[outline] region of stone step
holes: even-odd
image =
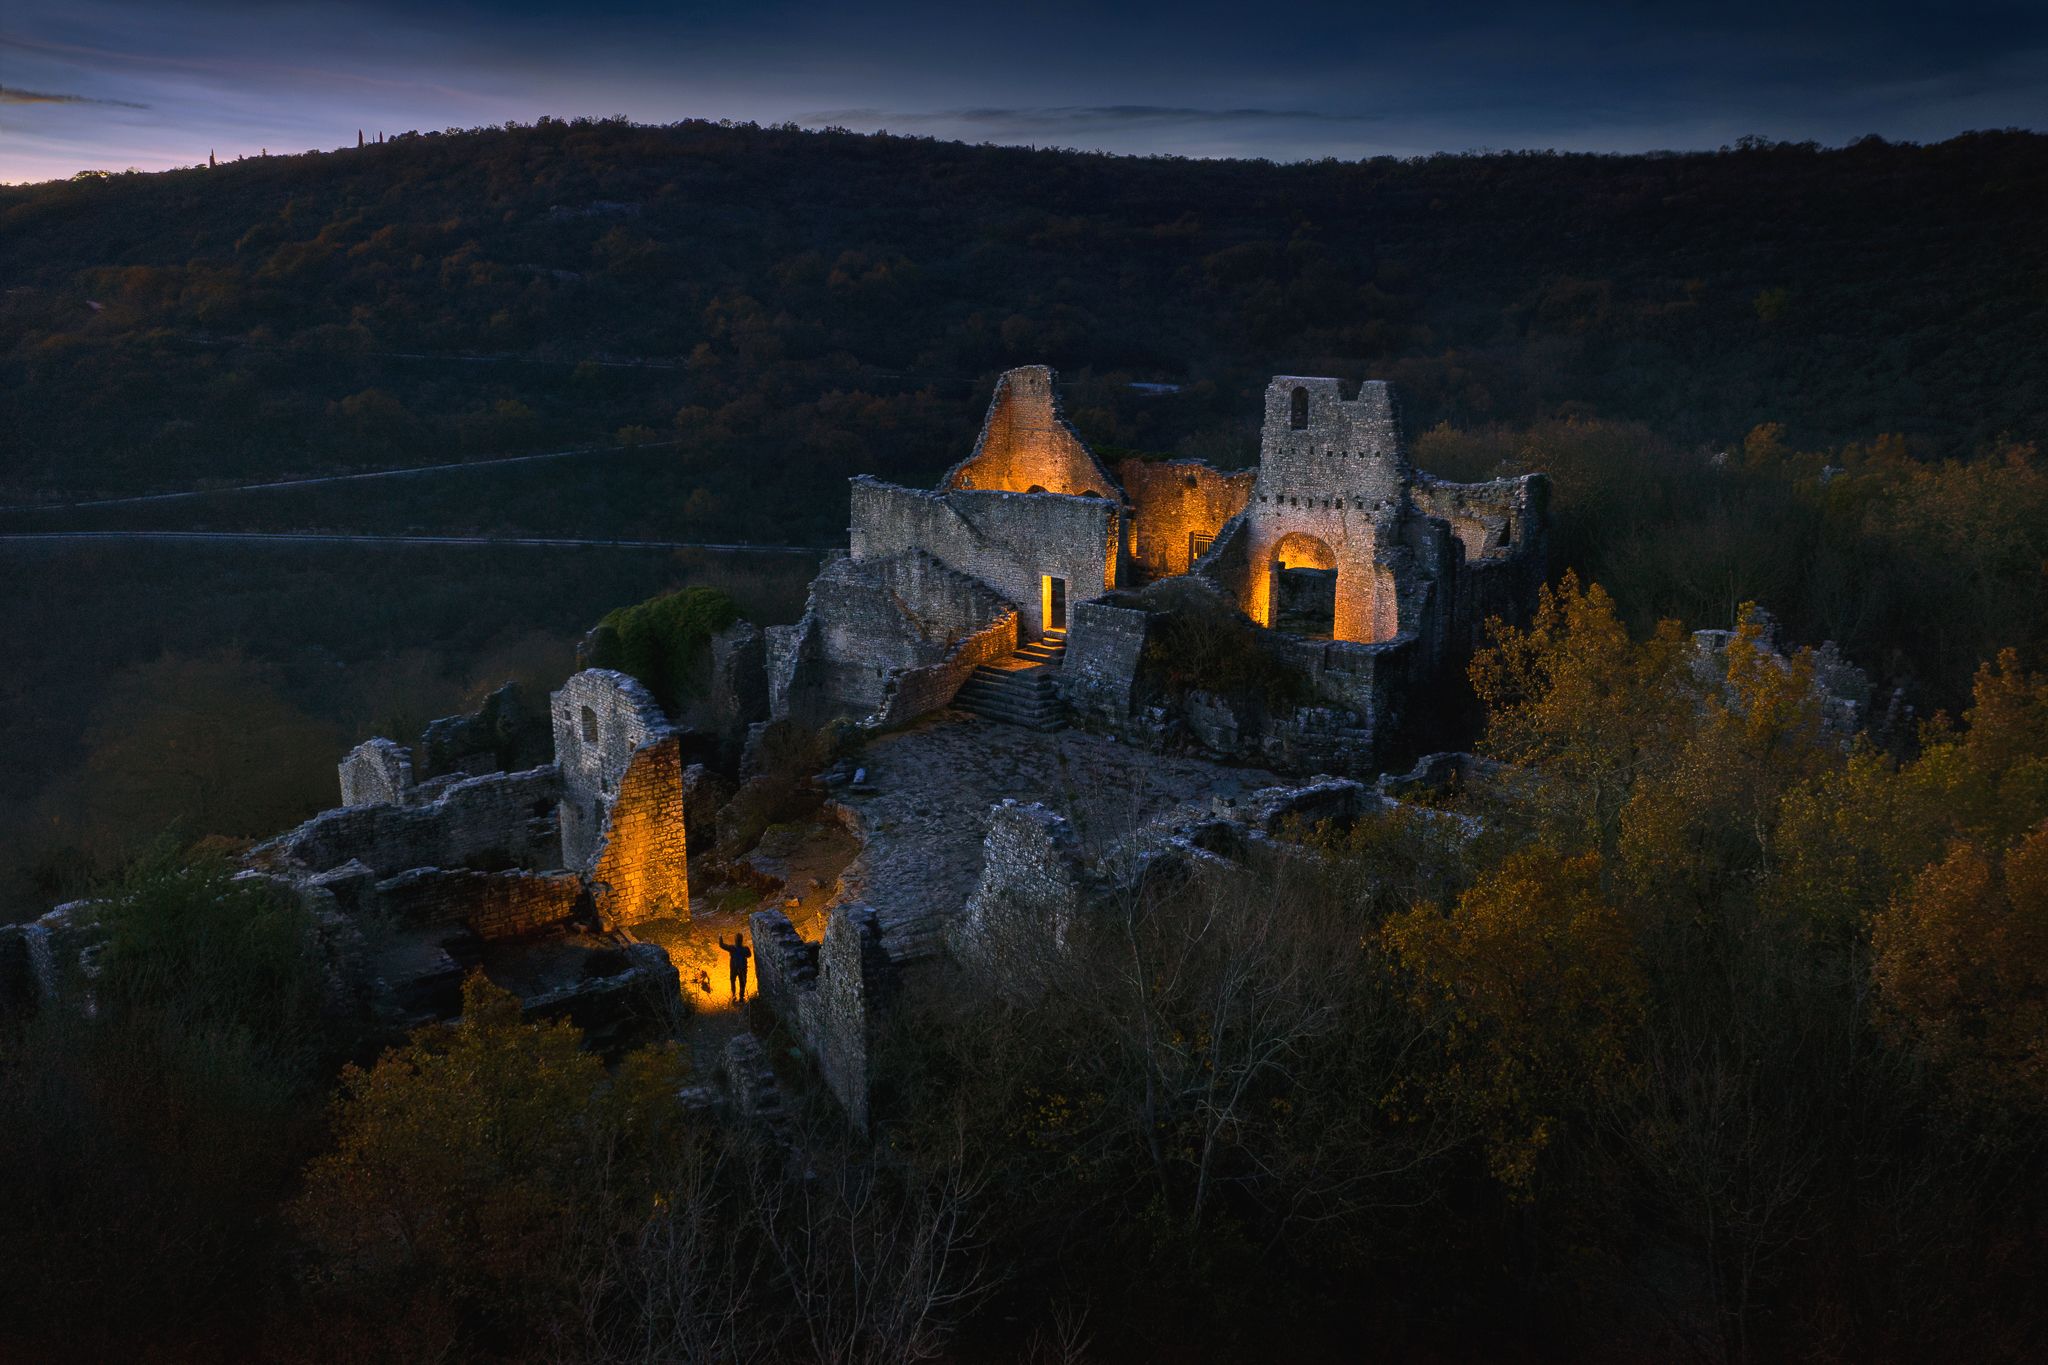
[[[1056,730],[1066,727],[1065,708],[1055,694],[1047,695],[1034,692],[1020,696],[978,686],[971,682],[954,697],[954,706],[986,719],[1041,730]]]
[[[1026,694],[1010,693],[970,685],[956,694],[955,704],[971,708],[980,707],[1023,713],[1056,712],[1061,704],[1057,695],[1033,693]]]
[[[970,676],[962,688],[970,687],[980,690],[1020,696],[1031,695],[1055,696],[1058,692],[1057,683],[1049,676],[1022,676],[1001,671],[981,670]]]
[[[955,697],[954,704],[968,710],[1028,717],[1048,717],[1060,714],[1062,710],[1060,699],[1055,696],[1018,696],[978,689],[963,688]]]

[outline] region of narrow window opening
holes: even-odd
[[[1308,410],[1308,394],[1306,388],[1298,387],[1293,390],[1291,398],[1291,406],[1290,427],[1295,430],[1301,430],[1307,428]]]

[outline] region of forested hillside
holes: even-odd
[[[1972,135],[1933,147],[1755,145],[1722,154],[1643,156],[1521,154],[1293,165],[1128,158],[693,123],[668,127],[544,120],[536,126],[407,137],[354,150],[0,190],[6,285],[0,423],[11,434],[0,475],[11,501],[115,492],[635,438],[681,441],[620,532],[828,533],[842,526],[838,481],[854,472],[921,478],[953,458],[995,369],[1043,360],[1065,371],[1075,420],[1099,444],[1240,458],[1250,454],[1256,386],[1276,370],[1399,381],[1415,426],[1525,421],[1567,414],[1641,420],[1675,441],[1726,444],[1773,420],[1802,448],[1898,432],[1919,456],[1966,455],[1997,436],[2039,437],[2048,360],[2048,245],[2036,217],[2048,180],[2048,138],[2016,133]],[[1129,390],[1132,379],[1184,386],[1164,398]]]

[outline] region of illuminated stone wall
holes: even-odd
[[[573,675],[551,698],[557,765],[562,776],[561,851],[563,866],[585,874],[599,919],[605,927],[626,926],[660,915],[688,916],[685,802],[680,744],[673,727],[642,683],[616,670],[589,669]]]
[[[1279,376],[1267,387],[1259,469],[1245,513],[1245,580],[1240,587],[1241,606],[1256,622],[1274,625],[1275,559],[1286,565],[1337,568],[1334,637],[1341,640],[1371,642],[1390,639],[1402,629],[1392,573],[1411,474],[1402,451],[1392,393],[1384,383],[1368,382],[1353,401],[1345,401],[1335,379]]]
[[[594,866],[603,829],[605,808],[616,794],[635,750],[671,732],[672,726],[651,695],[637,680],[614,670],[592,669],[573,674],[550,698],[556,764],[562,775],[561,866],[584,871]]]
[[[635,748],[605,810],[605,821],[595,858],[587,876],[589,893],[600,925],[605,928],[628,927],[655,917],[689,918],[685,795],[679,736],[669,732]]]
[[[1065,579],[1069,605],[1096,597],[1115,586],[1121,523],[1120,505],[1103,499],[988,491],[928,492],[897,487],[863,476],[852,480],[851,557],[857,561],[881,559],[913,550],[922,550],[952,569],[981,581],[1018,609],[1020,636],[1033,640],[1044,633],[1040,578],[1049,575]]]
[[[1134,459],[1123,462],[1119,469],[1124,489],[1133,510],[1129,549],[1132,556],[1153,578],[1183,574],[1192,567],[1191,547],[1195,536],[1213,539],[1227,522],[1244,510],[1252,494],[1257,470],[1219,471],[1199,461],[1150,461]]]
[[[973,453],[947,473],[938,486],[942,490],[996,490],[1097,496],[1117,500],[1119,486],[1063,417],[1056,390],[1056,374],[1049,366],[1033,365],[1010,370],[1000,377]]]

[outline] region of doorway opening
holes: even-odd
[[[1042,578],[1041,609],[1043,628],[1046,632],[1063,631],[1067,628],[1067,584],[1064,578],[1047,575]]]

